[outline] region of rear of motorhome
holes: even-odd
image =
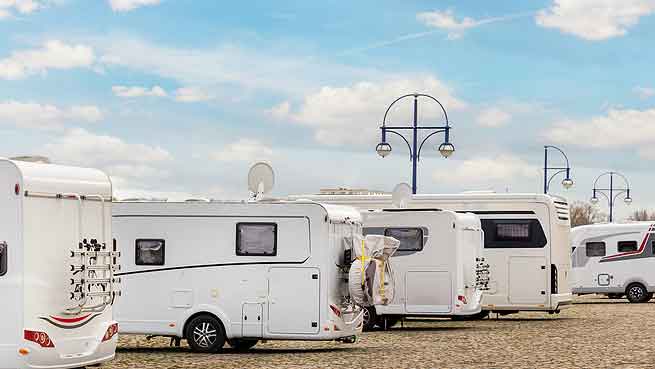
[[[111,182],[105,174],[97,170],[0,159],[0,209],[0,295],[2,299],[0,306],[0,368],[68,368],[99,364],[115,357],[117,324],[112,317],[112,304],[118,293],[114,274],[118,254],[114,252],[111,240]]]
[[[574,294],[604,294],[614,298],[626,296],[629,301],[635,303],[641,303],[649,301],[655,291],[655,225],[651,222],[637,222],[633,223],[619,224],[614,223],[579,226],[572,229],[572,269],[571,286]]]
[[[351,207],[324,205],[312,202],[286,202],[271,200],[254,202],[119,202],[115,204],[113,218],[114,234],[123,256],[122,287],[123,295],[115,310],[122,333],[168,336],[176,340],[186,339],[194,351],[211,352],[219,350],[227,343],[237,349],[248,349],[261,340],[351,340],[361,332],[363,311],[351,302],[348,284],[348,266],[351,261],[346,255],[355,237],[361,238],[362,226],[360,213]]]
[[[400,241],[400,246],[391,259],[395,283],[393,300],[387,305],[378,305],[368,309],[365,318],[365,327],[370,329],[377,325],[382,328],[392,327],[397,320],[407,317],[423,317],[427,316],[440,317],[465,316],[480,313],[482,293],[487,281],[486,264],[483,259],[483,234],[479,217],[469,213],[464,214],[432,209],[383,209],[385,210],[363,211],[364,233],[390,236]]]
[[[568,202],[562,198],[540,194],[463,193],[442,195],[426,194],[413,195],[405,205],[409,208],[436,208],[475,213],[480,219],[485,236],[484,247],[484,257],[490,265],[490,278],[489,289],[483,296],[483,310],[504,314],[521,311],[545,311],[555,313],[573,302],[568,280],[570,265],[570,227]],[[327,195],[320,194],[290,196],[291,199],[310,199],[326,203],[351,205],[363,210],[387,208],[392,206],[392,195],[381,194],[367,195]]]

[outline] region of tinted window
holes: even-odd
[[[8,260],[8,248],[6,243],[4,242],[0,242],[0,276],[4,276],[7,272]]]
[[[165,240],[161,239],[137,239],[135,246],[135,261],[136,265],[164,265],[165,259]]]
[[[590,242],[586,243],[586,256],[591,257],[605,256],[606,254],[606,246],[604,242]]]
[[[485,248],[543,248],[547,243],[546,236],[540,223],[537,219],[480,219],[485,236]]]
[[[617,246],[618,252],[626,252],[635,251],[638,249],[638,245],[636,241],[618,241]]]
[[[275,256],[277,252],[277,224],[273,223],[238,223],[236,235],[236,254],[242,256]]]
[[[401,242],[397,251],[421,251],[424,245],[423,230],[420,228],[387,228],[384,232],[384,236],[392,237]]]

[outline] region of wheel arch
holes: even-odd
[[[218,320],[222,327],[225,334],[226,338],[233,338],[233,335],[231,331],[231,325],[229,320],[224,312],[220,309],[215,306],[203,305],[199,306],[195,309],[187,311],[180,320],[180,324],[178,324],[179,329],[177,333],[179,337],[185,337],[186,330],[190,321],[195,318],[202,315],[208,315],[212,316]]]

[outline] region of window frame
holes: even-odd
[[[161,266],[165,265],[166,255],[165,249],[166,243],[166,239],[156,238],[140,238],[135,240],[135,265],[140,266]],[[141,263],[139,257],[140,253],[139,244],[141,242],[162,242],[161,248],[162,258],[161,263],[144,263],[141,259]]]
[[[634,240],[629,240],[631,241],[617,241],[617,252],[621,253],[638,251],[639,247],[638,242]],[[625,247],[628,243],[632,247],[628,250],[623,250],[622,252],[621,247],[623,246]]]
[[[0,242],[0,277],[1,277],[7,274],[8,270],[8,245],[5,241],[1,241],[3,242]]]
[[[237,256],[256,256],[273,257],[277,256],[278,246],[278,224],[274,222],[236,222],[235,248],[235,252]],[[273,253],[258,253],[244,252],[240,251],[240,240],[241,242],[240,230],[239,232],[241,226],[272,226],[273,228],[274,239],[273,248]]]
[[[387,237],[394,237],[390,235],[389,236],[388,232],[392,232],[398,230],[418,230],[419,232],[420,248],[416,249],[404,249],[399,246],[397,252],[419,252],[424,250],[425,244],[425,238],[424,231],[422,227],[385,227],[384,230],[383,235]]]
[[[593,241],[591,242],[586,242],[585,245],[585,255],[590,258],[593,257],[603,257],[607,255],[607,247],[605,242],[603,241]],[[602,245],[603,249],[603,254],[601,255],[590,255],[589,252],[589,245]]]
[[[548,245],[548,240],[541,222],[536,218],[481,218],[481,223],[484,234],[484,249],[542,249]],[[498,238],[498,225],[502,224],[529,224],[529,240],[511,240]]]

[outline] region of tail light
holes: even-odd
[[[110,325],[104,335],[102,342],[105,342],[111,340],[118,332],[118,323],[113,323],[115,324]]]
[[[463,304],[467,304],[467,300],[465,296],[461,295],[458,295],[458,301],[462,302]]]
[[[340,310],[336,305],[332,304],[330,304],[330,307],[331,309],[337,317],[341,317],[341,313],[342,314]]]
[[[54,348],[55,346],[53,342],[45,332],[32,331],[28,330],[24,330],[24,339],[28,341],[36,343],[44,348]]]

